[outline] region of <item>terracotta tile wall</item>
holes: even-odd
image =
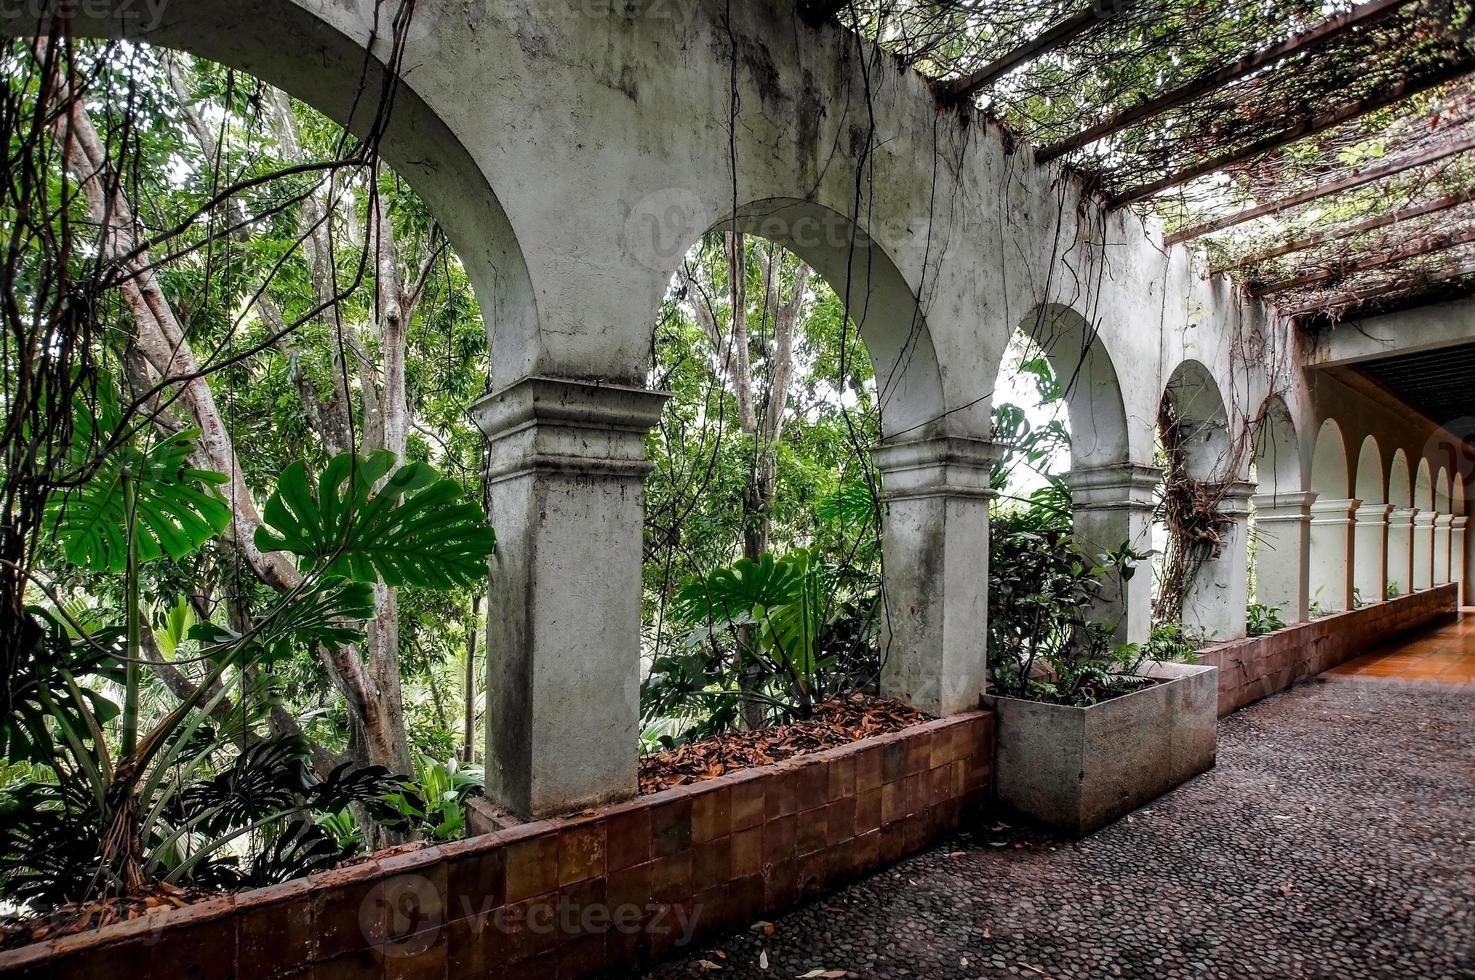
[[[1457,609],[1458,584],[1450,584],[1324,617],[1261,637],[1218,644],[1200,652],[1199,662],[1219,667],[1219,716],[1223,715],[1329,669],[1401,635],[1454,615]]]
[[[340,980],[460,980],[472,977],[582,977],[610,966],[646,962],[677,946],[753,921],[896,860],[956,828],[990,799],[994,716],[983,711],[950,718],[767,767],[730,775],[563,819],[524,824],[510,830],[356,865],[280,886],[221,898],[98,931],[0,954],[0,975],[97,980],[154,978]]]

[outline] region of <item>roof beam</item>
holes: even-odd
[[[1289,290],[1332,280],[1343,276],[1374,269],[1446,250],[1461,245],[1475,242],[1475,225],[1461,231],[1426,237],[1397,248],[1364,256],[1322,271],[1295,276],[1251,287],[1250,294],[1261,297]]]
[[[1141,101],[1076,134],[1036,151],[1037,162],[1044,163],[1104,138],[1144,120],[1175,108],[1291,56],[1336,39],[1353,28],[1373,23],[1408,4],[1412,0],[1372,0],[1326,20],[1307,30],[1248,55],[1232,63],[1210,70],[1175,88]]]
[[[1469,73],[1475,65],[1469,57],[1463,57],[1424,77],[1406,77],[1373,95],[1346,103],[1334,110],[1312,116],[1285,130],[1194,164],[1154,181],[1132,187],[1110,199],[1107,206],[1115,208],[1138,202],[1167,189],[1238,163],[1265,155],[1288,144],[1350,121]]]
[[[1187,241],[1333,194],[1354,189],[1387,177],[1438,161],[1475,148],[1475,129],[1464,136],[1438,145],[1407,157],[1395,158],[1315,186],[1307,190],[1243,210],[1221,218],[1167,235],[1163,243],[1169,246]]]
[[[1346,226],[1286,241],[1280,244],[1243,257],[1228,265],[1215,268],[1214,273],[1229,272],[1258,265],[1263,262],[1370,231],[1451,209],[1475,200],[1475,186],[1444,196],[1425,203],[1396,210]]]
[[[1443,282],[1451,281],[1475,275],[1475,261],[1418,277],[1414,280],[1384,285],[1359,291],[1351,291],[1326,297],[1302,306],[1280,311],[1285,317],[1295,317],[1320,312],[1335,306],[1355,306],[1383,296],[1400,293],[1416,293],[1421,289]]]
[[[1085,9],[1058,23],[1036,37],[1018,46],[979,69],[945,83],[941,87],[942,92],[951,99],[961,100],[972,95],[1015,68],[1069,42],[1129,6],[1132,0],[1097,0]]]

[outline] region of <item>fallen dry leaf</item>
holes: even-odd
[[[732,771],[768,765],[781,760],[845,744],[875,735],[893,732],[930,720],[929,716],[898,701],[861,694],[854,694],[817,705],[810,720],[758,730],[727,733],[647,756],[639,764],[640,793],[647,794],[682,785],[714,778]]]

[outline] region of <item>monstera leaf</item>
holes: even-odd
[[[877,517],[877,504],[870,484],[864,480],[853,480],[845,483],[833,494],[818,501],[815,510],[820,519],[846,526],[864,526]]]
[[[674,601],[673,611],[682,621],[695,625],[709,624],[735,625],[761,619],[765,610],[791,602],[799,590],[802,572],[789,562],[765,553],[756,561],[744,558],[728,566],[713,570],[704,577],[690,578],[680,589]]]
[[[81,487],[53,495],[49,503],[51,525],[69,561],[95,571],[118,572],[126,568],[128,515],[125,505],[125,473],[132,479],[136,501],[136,543],[140,563],[164,556],[177,560],[190,554],[227,526],[231,512],[214,488],[229,481],[224,474],[191,468],[187,461],[200,430],[190,428],[140,447],[137,435],[119,439]],[[74,432],[69,460],[72,469],[84,473],[93,466],[95,454],[112,443],[124,421],[112,385],[105,380],[99,385],[96,407],[80,399],[75,407]]]
[[[788,602],[769,609],[764,625],[763,641],[771,650],[775,650],[801,674],[812,674],[816,668],[816,647],[819,634],[823,626],[826,603],[820,565],[809,550],[799,549],[785,556],[784,561],[794,572],[796,587]]]
[[[483,577],[496,540],[478,505],[467,498],[460,486],[419,461],[394,468],[395,454],[382,451],[367,455],[341,454],[329,462],[313,490],[303,462],[294,463],[283,472],[277,490],[268,501],[255,540],[261,550],[287,551],[303,558],[303,567],[361,582],[381,581],[388,585],[445,588],[469,584]]]

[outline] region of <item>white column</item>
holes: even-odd
[[[1434,523],[1436,515],[1431,511],[1418,511],[1414,519],[1412,557],[1413,565],[1412,576],[1413,588],[1420,590],[1430,588],[1432,584],[1433,562]]]
[[[988,441],[961,437],[942,437],[884,443],[872,452],[882,480],[885,617],[882,639],[881,692],[938,716],[975,709],[986,686],[987,606],[990,476],[995,451]]]
[[[1387,543],[1387,583],[1396,587],[1397,595],[1409,594],[1414,588],[1413,563],[1413,525],[1417,511],[1412,508],[1396,508],[1390,512]]]
[[[1256,602],[1278,608],[1283,621],[1288,624],[1304,622],[1308,619],[1309,588],[1309,558],[1311,507],[1317,495],[1314,491],[1258,495],[1252,498],[1254,513]]]
[[[1353,582],[1353,513],[1360,504],[1359,499],[1317,499],[1312,506],[1310,577],[1311,602],[1327,612],[1341,611],[1351,607]]]
[[[491,511],[499,542],[492,566],[488,622],[487,791],[492,800],[525,817],[572,810],[635,795],[638,745],[642,551],[646,433],[658,421],[667,393],[561,378],[527,377],[482,399],[473,409],[477,422],[490,441]]]
[[[1390,505],[1378,503],[1362,503],[1355,512],[1354,547],[1353,557],[1354,573],[1354,587],[1364,605],[1382,601],[1386,595],[1388,557],[1387,544],[1389,515],[1392,509]]]
[[[1161,469],[1129,463],[1071,470],[1065,478],[1071,488],[1074,537],[1083,549],[1093,555],[1113,551],[1126,544],[1143,553],[1150,550],[1155,491],[1161,476]],[[1114,583],[1092,614],[1096,621],[1114,626],[1114,642],[1144,643],[1151,635],[1152,572],[1149,561],[1143,561],[1126,583]]]
[[[1234,482],[1227,487],[1219,502],[1218,511],[1225,524],[1220,533],[1220,546],[1201,563],[1185,591],[1183,602],[1183,623],[1191,629],[1201,632],[1207,641],[1217,641],[1245,637],[1248,596],[1248,526],[1249,504],[1255,485],[1247,482]]]
[[[1438,514],[1435,519],[1433,554],[1434,563],[1433,580],[1436,585],[1446,584],[1451,581],[1451,553],[1453,514]]]
[[[1466,529],[1469,518],[1465,516],[1455,516],[1453,521],[1451,551],[1451,571],[1454,581],[1460,583],[1460,604],[1464,604],[1464,583],[1466,579]]]

